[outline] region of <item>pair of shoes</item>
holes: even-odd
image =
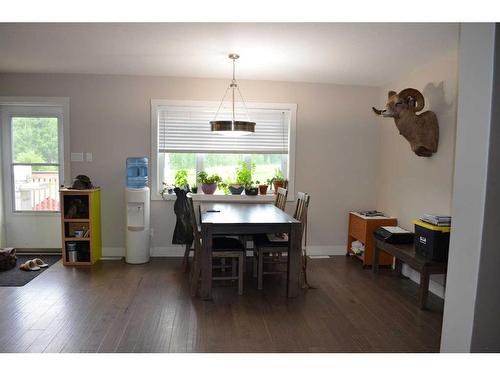
[[[48,264],[38,258],[34,258],[36,259],[29,260],[26,262],[20,265],[20,269],[22,270],[29,271],[37,271],[41,269],[41,268],[45,268],[48,267]]]

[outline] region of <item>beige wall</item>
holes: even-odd
[[[241,88],[247,101],[296,103],[298,107],[297,118],[296,172],[296,190],[307,191],[312,195],[309,229],[311,250],[321,253],[344,253],[345,247],[347,213],[350,209],[374,209],[376,201],[375,189],[378,127],[376,118],[369,108],[380,101],[380,89],[370,87],[255,81],[241,81]],[[124,250],[124,204],[125,162],[126,156],[150,155],[150,99],[207,100],[219,100],[227,85],[228,80],[117,76],[25,74],[0,74],[0,96],[53,96],[70,98],[71,152],[93,152],[93,162],[72,162],[71,167],[72,175],[87,174],[103,189],[102,219],[103,225],[103,244],[106,255],[120,255]],[[177,250],[170,245],[175,220],[172,202],[153,201],[151,209],[154,236],[152,245],[156,254],[172,254]]]
[[[457,49],[454,50],[383,88],[379,100],[380,106],[386,102],[388,90],[399,91],[410,86],[423,92],[426,102],[424,110],[435,111],[439,122],[440,134],[438,152],[429,158],[418,157],[411,150],[408,142],[399,133],[392,119],[380,118],[378,125],[379,137],[379,159],[377,165],[377,206],[379,210],[398,218],[399,225],[413,231],[412,220],[425,213],[450,214],[452,200],[457,103]],[[442,277],[431,277],[431,290],[443,296]],[[409,273],[411,277],[418,280],[418,274]]]

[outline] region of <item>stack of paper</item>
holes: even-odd
[[[438,226],[451,226],[451,216],[440,215],[428,214],[424,214],[421,218],[422,221]]]
[[[356,240],[351,243],[351,249],[354,254],[359,255],[363,255],[365,248],[364,244],[361,242]]]

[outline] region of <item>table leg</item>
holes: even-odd
[[[429,281],[429,273],[425,270],[424,269],[421,273],[420,281],[419,298],[420,309],[425,309],[426,301],[428,295]]]
[[[201,255],[201,284],[200,297],[204,299],[211,299],[212,281],[212,226],[209,224],[202,224],[201,229],[202,242]]]
[[[395,261],[395,270],[399,277],[402,277],[402,265],[403,265],[402,261],[396,258]]]
[[[377,273],[378,272],[379,262],[379,257],[380,251],[375,243],[373,247],[372,258],[372,269],[373,273]]]
[[[288,262],[287,285],[287,297],[297,297],[299,292],[300,286],[301,258],[302,254],[301,248],[302,236],[301,238],[302,227],[301,223],[290,223],[289,244]]]

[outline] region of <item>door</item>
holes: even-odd
[[[4,236],[4,244],[9,247],[42,249],[55,248],[60,248],[60,214],[59,189],[60,181],[63,181],[63,157],[64,153],[62,132],[63,112],[63,106],[0,106],[2,131],[3,167],[4,223],[5,227]]]

